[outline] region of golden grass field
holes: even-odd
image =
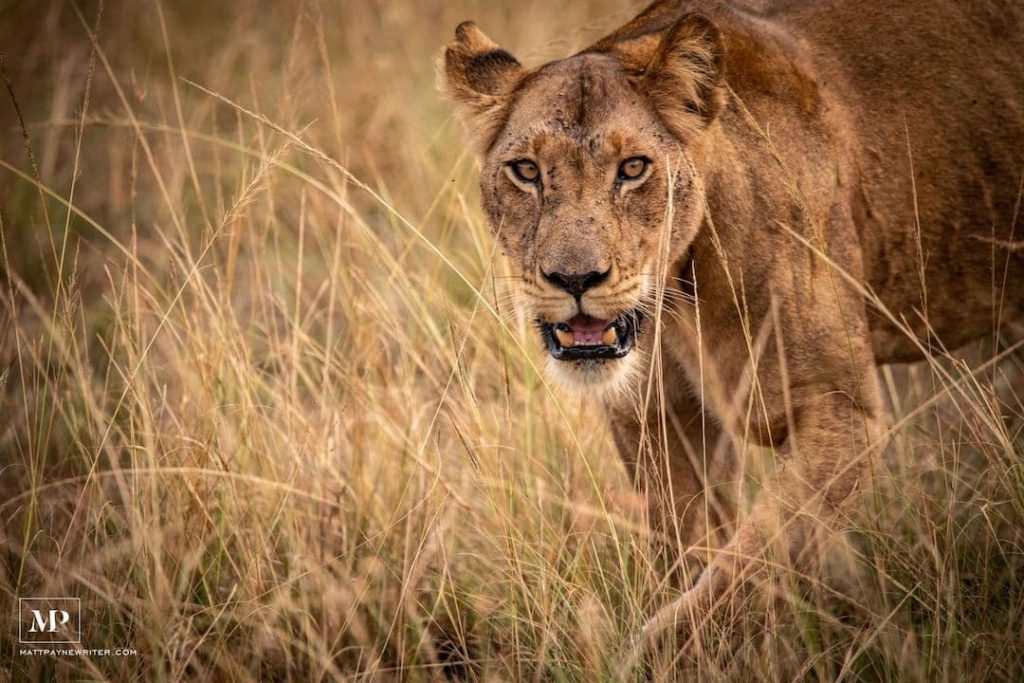
[[[822,573],[810,577],[780,568],[778,598],[725,631],[710,622],[688,645],[628,662],[643,621],[676,595],[649,543],[642,507],[627,480],[595,404],[548,386],[534,328],[516,307],[514,284],[477,207],[476,166],[435,87],[432,61],[459,21],[472,17],[530,66],[567,55],[629,18],[643,2],[295,1],[0,2],[0,303],[0,680],[434,680],[449,677],[483,681],[716,680],[1024,680],[1024,357],[998,340],[911,367],[883,371],[897,429],[891,447],[871,464],[871,491],[829,548]],[[81,598],[84,648],[136,650],[130,655],[30,656],[19,651],[17,597],[68,596]],[[769,457],[752,448],[744,456],[752,489]]]

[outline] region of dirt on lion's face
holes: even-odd
[[[701,138],[700,116],[666,123],[621,56],[588,52],[526,73],[511,56],[491,44],[475,27],[460,27],[461,43],[448,52],[448,88],[462,105],[483,160],[481,183],[483,205],[494,234],[521,277],[525,300],[552,361],[547,365],[554,376],[570,386],[592,389],[616,388],[637,368],[638,344],[650,326],[656,286],[664,280],[665,272],[683,256],[698,227],[703,203],[701,185],[686,147]],[[500,109],[489,108],[479,89],[502,92]],[[464,69],[458,69],[458,49],[469,50]]]

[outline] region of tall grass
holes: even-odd
[[[328,679],[600,680],[609,678],[1019,680],[1024,676],[1024,481],[1020,355],[1000,354],[998,343],[884,374],[897,426],[891,448],[872,464],[870,493],[846,522],[855,530],[831,542],[822,576],[783,572],[779,598],[725,636],[710,623],[686,650],[659,652],[623,671],[643,621],[674,596],[661,559],[651,554],[645,519],[594,404],[547,386],[532,325],[515,306],[515,285],[477,209],[475,168],[433,87],[432,57],[460,20],[473,17],[530,65],[565,55],[626,19],[639,3],[303,2],[66,3],[56,0],[5,7],[0,30],[5,86],[0,115],[0,670],[8,678],[209,680]],[[129,656],[30,657],[17,642],[17,597],[81,597],[84,648],[137,650]]]

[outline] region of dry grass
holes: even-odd
[[[1021,680],[1024,676],[1024,479],[1020,355],[990,363],[999,346],[972,349],[964,362],[946,359],[885,374],[899,429],[886,455],[872,464],[873,490],[849,522],[856,530],[831,544],[822,581],[783,572],[783,599],[724,639],[713,622],[678,659],[662,652],[631,671],[620,670],[643,620],[674,595],[649,547],[642,514],[592,403],[550,391],[543,380],[533,330],[512,305],[512,286],[476,206],[475,169],[434,90],[431,59],[459,20],[472,17],[530,64],[565,54],[628,17],[638,2],[479,4],[464,2],[121,2],[98,5],[57,1],[5,6],[0,33],[7,87],[0,109],[0,678],[213,680],[288,679],[431,679],[445,674],[485,680],[590,680],[674,676],[708,679]],[[18,653],[16,597],[65,594],[82,598],[85,647],[134,647],[139,655],[33,658]]]

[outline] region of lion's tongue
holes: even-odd
[[[586,346],[613,345],[616,341],[616,334],[611,320],[600,320],[583,314],[579,314],[565,322],[570,328],[568,332],[572,335],[572,345]]]

